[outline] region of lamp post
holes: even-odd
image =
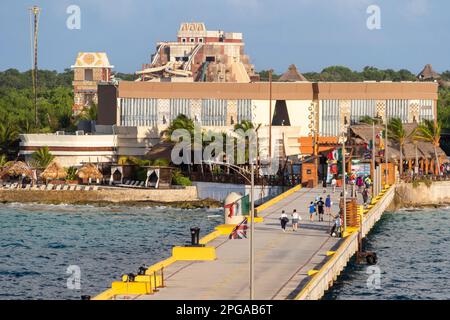
[[[344,233],[346,229],[346,157],[345,152],[346,154],[345,139],[345,130],[342,135],[342,148],[343,166],[342,164],[343,172],[343,212],[344,216],[343,227]]]
[[[249,263],[249,278],[250,300],[254,300],[254,219],[255,215],[254,208],[254,165],[253,161],[250,161],[250,172],[235,165],[227,163],[208,160],[209,161],[202,161],[208,164],[212,164],[223,165],[228,167],[232,169],[242,176],[247,182],[249,182],[251,187],[250,192],[250,202],[251,206],[250,213],[250,230]],[[243,171],[251,175],[250,179],[241,172]]]

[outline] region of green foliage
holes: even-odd
[[[165,167],[170,165],[170,160],[162,158],[158,158],[160,159],[156,159],[152,161],[150,161],[150,165],[154,166],[158,166]]]
[[[70,167],[66,169],[67,175],[65,180],[68,181],[73,181],[78,179],[77,174],[76,176],[77,169],[74,167]]]
[[[81,113],[80,117],[78,118],[81,120],[96,121],[97,119],[98,111],[98,107],[95,103],[88,107],[85,107]]]
[[[170,125],[163,133],[165,135],[165,139],[170,142],[172,134],[175,130],[179,130],[183,129],[188,131],[191,137],[191,138],[193,142],[194,136],[194,121],[183,114],[180,114],[172,121]]]
[[[31,156],[33,160],[33,166],[43,168],[47,167],[54,159],[55,157],[50,153],[49,149],[46,145],[45,147],[41,148],[34,152]]]
[[[2,154],[0,156],[0,167],[2,167],[7,163],[7,159],[6,155]]]
[[[183,176],[180,171],[181,170],[174,170],[172,176],[172,184],[176,185],[187,186],[192,186],[192,184],[191,180],[187,177]]]
[[[260,77],[260,81],[269,81],[269,70],[263,70],[259,72],[258,73]],[[276,81],[282,76],[273,72],[272,75],[272,81]]]

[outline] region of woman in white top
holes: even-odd
[[[298,223],[301,218],[297,212],[296,209],[294,209],[292,215],[292,223],[293,231],[297,231],[298,227]]]

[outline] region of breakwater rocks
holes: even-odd
[[[429,181],[427,182],[405,183],[401,182],[397,184],[394,200],[388,210],[397,210],[401,208],[422,207],[436,207],[450,205],[450,181]]]
[[[183,189],[143,189],[107,188],[94,191],[70,191],[54,190],[50,191],[32,190],[0,190],[0,202],[7,203],[21,203],[68,204],[75,204],[80,205],[85,204],[96,205],[100,206],[114,204],[140,206],[169,206],[188,209],[208,207],[215,208],[220,206],[220,203],[211,199],[200,200],[197,196],[197,191],[196,187],[187,187]]]

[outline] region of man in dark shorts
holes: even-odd
[[[319,222],[321,221],[325,221],[323,219],[324,210],[324,206],[325,204],[322,197],[321,197],[317,203],[318,212],[319,218]]]

